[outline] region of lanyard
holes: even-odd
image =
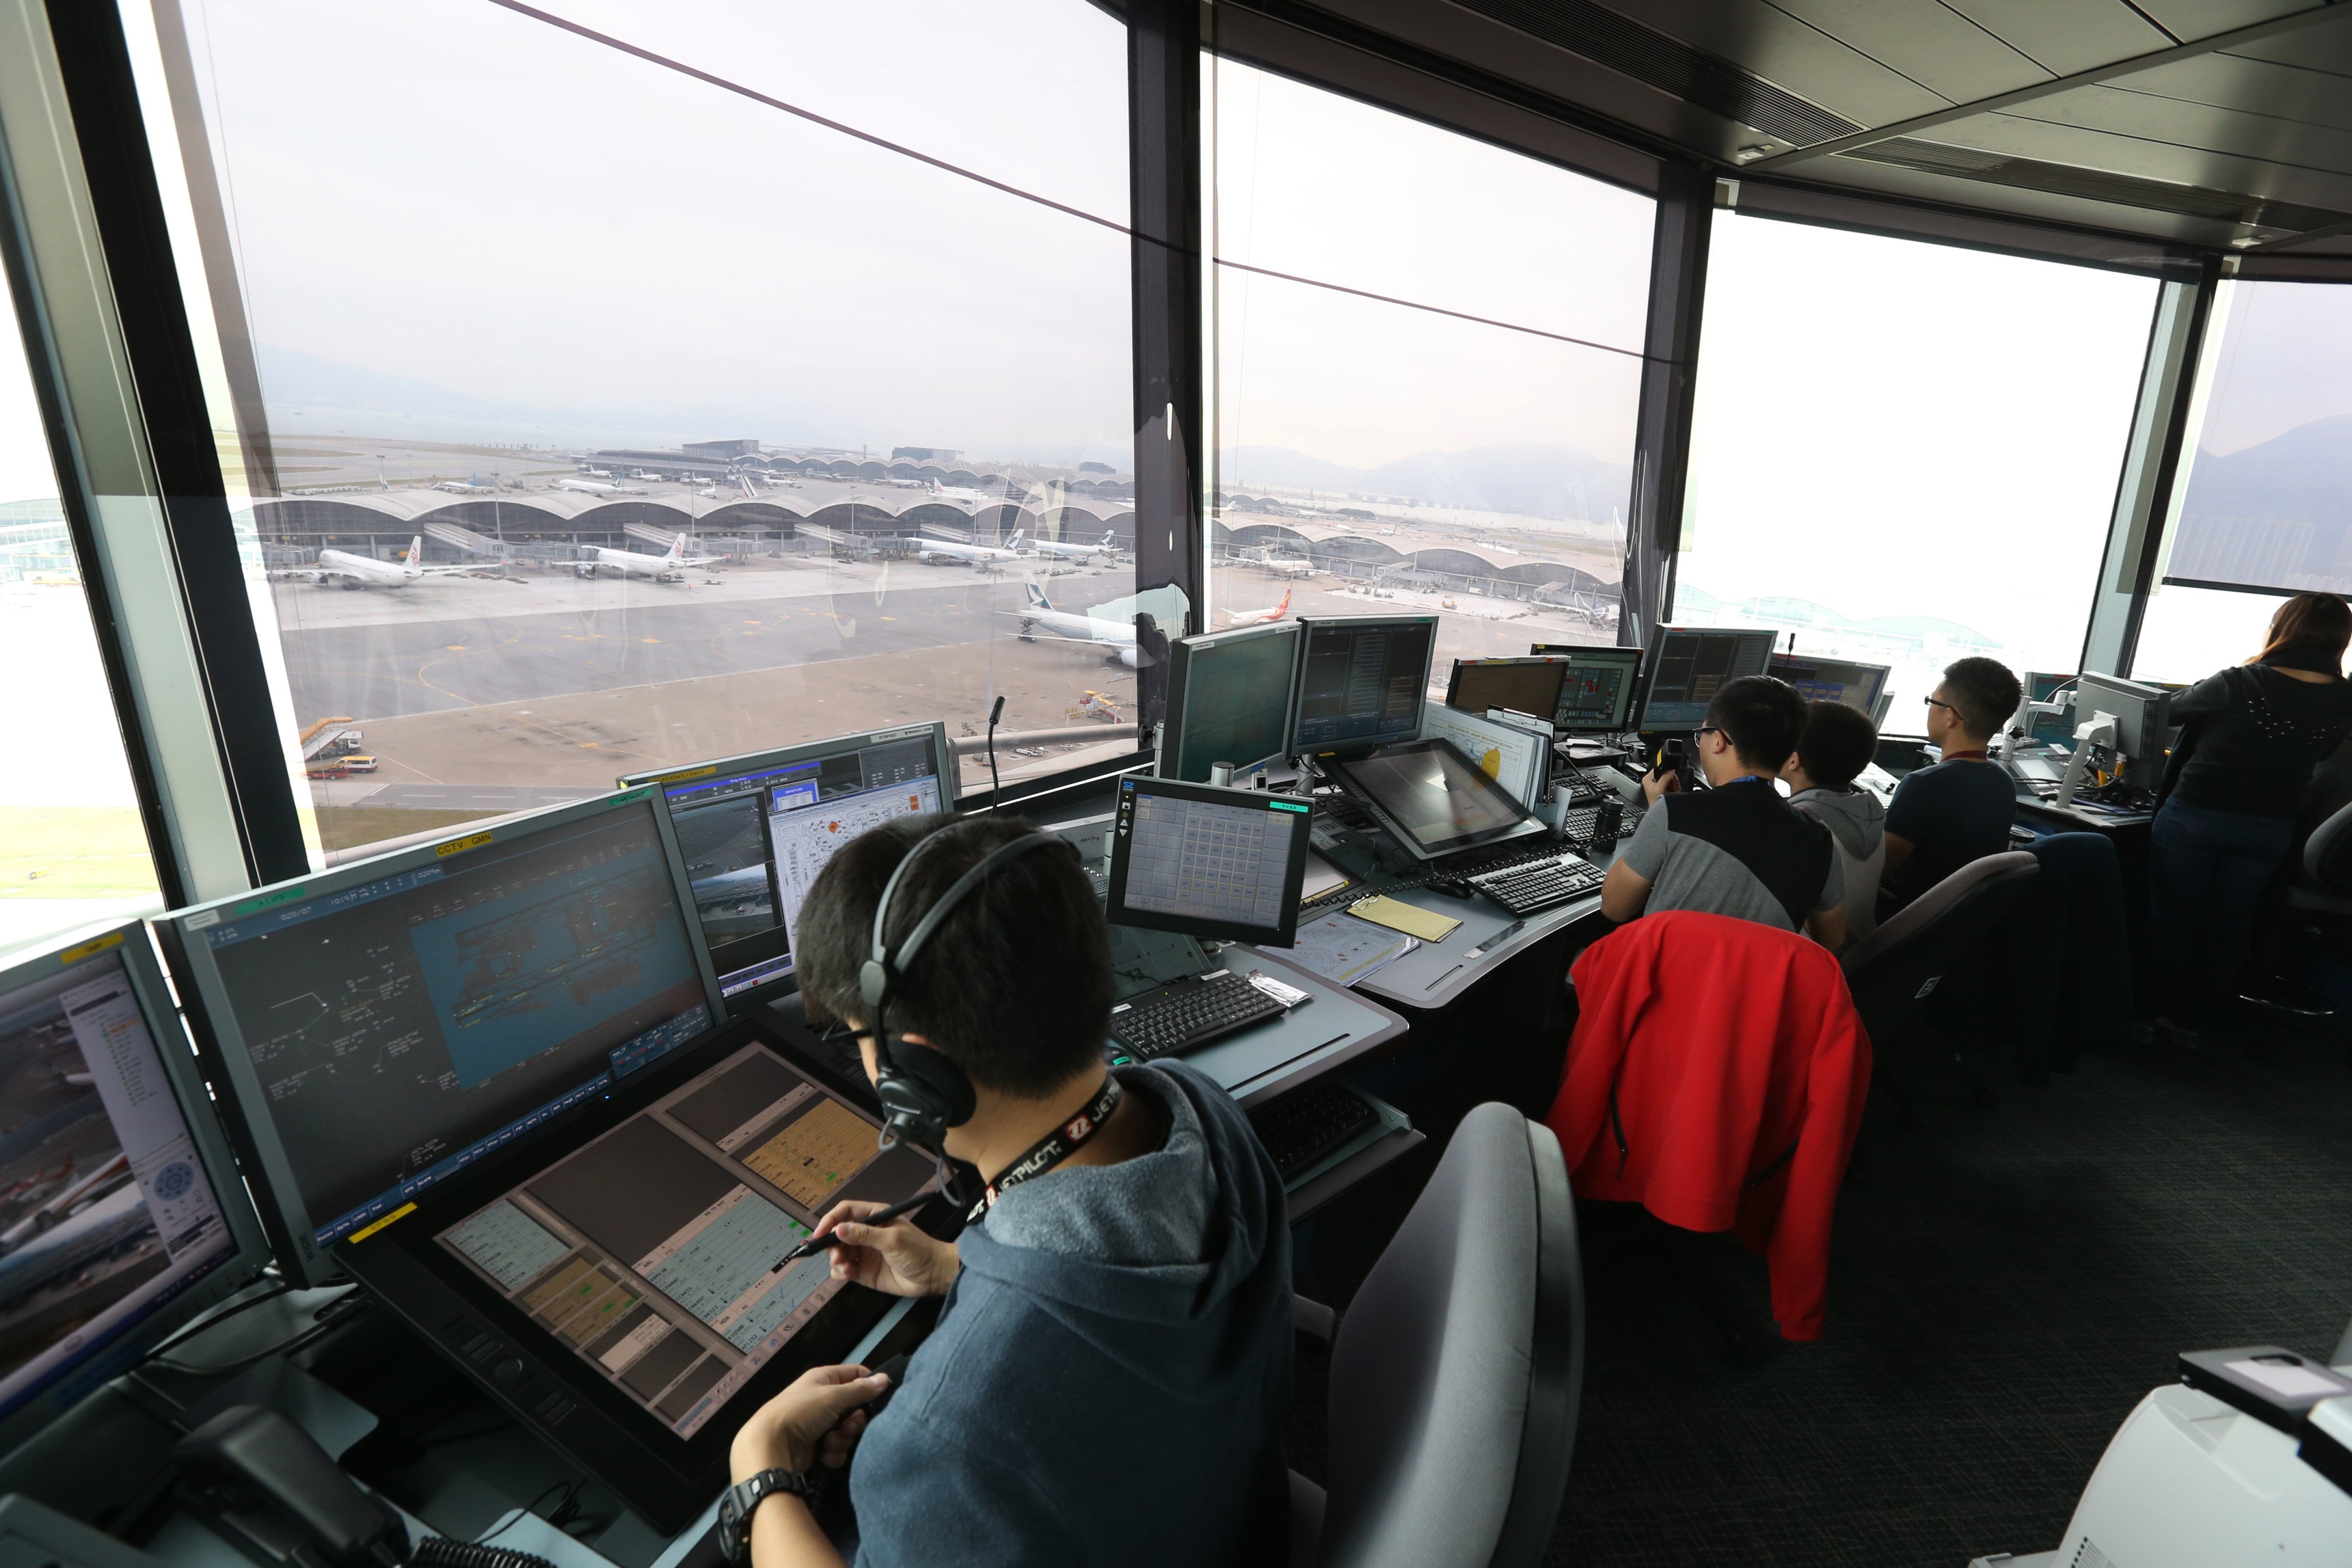
[[[982,1196],[967,1215],[968,1224],[992,1208],[1006,1190],[1048,1171],[1069,1157],[1096,1134],[1119,1105],[1124,1093],[1115,1075],[1107,1074],[1105,1085],[1096,1098],[1078,1113],[1035,1143],[987,1186]]]

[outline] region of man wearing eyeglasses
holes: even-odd
[[[1753,921],[1788,931],[1805,930],[1833,951],[1844,942],[1843,888],[1829,829],[1790,805],[1775,781],[1795,754],[1809,717],[1805,700],[1785,682],[1765,675],[1729,680],[1711,700],[1694,745],[1708,790],[1685,793],[1676,775],[1653,773],[1643,783],[1648,807],[1633,838],[1622,847],[1602,885],[1601,912],[1621,924],[1651,910],[1690,910]]]
[[[1988,760],[1989,742],[2017,707],[2021,689],[2015,675],[1996,660],[1981,657],[1959,659],[1945,668],[1943,680],[1926,700],[1925,733],[1940,752],[1940,762],[1907,774],[1896,790],[1886,816],[1885,887],[1893,897],[1905,902],[1974,859],[2006,851],[2015,812],[2015,789],[2007,773]]]

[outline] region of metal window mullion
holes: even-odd
[[[2199,364],[2219,284],[2211,268],[2197,279],[2163,281],[2157,301],[2144,367],[2079,668],[2127,675],[2132,666],[2176,494],[2184,473]]]
[[[1714,177],[1694,166],[1669,164],[1661,169],[1643,373],[1639,395],[1633,490],[1621,586],[1620,644],[1647,647],[1655,626],[1672,613],[1672,571],[1680,543],[1686,493],[1701,324],[1716,189]]]
[[[252,886],[198,649],[195,645],[70,111],[46,13],[37,0],[0,0],[0,162],[5,163],[5,243],[11,282],[68,521],[88,591],[165,900],[176,904],[217,897]]]

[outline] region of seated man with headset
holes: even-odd
[[[959,1242],[936,1241],[904,1218],[877,1227],[859,1221],[879,1205],[843,1203],[822,1219],[817,1234],[838,1234],[834,1272],[899,1296],[947,1294],[937,1327],[907,1364],[903,1386],[869,1426],[864,1409],[886,1382],[858,1366],[812,1369],[754,1415],[733,1442],[734,1487],[720,1510],[721,1546],[763,1568],[841,1562],[804,1500],[803,1476],[819,1462],[847,1470],[860,1564],[1186,1564],[1285,1560],[1288,1485],[1278,1438],[1291,1372],[1291,1264],[1279,1176],[1228,1093],[1181,1061],[1107,1069],[1102,1051],[1114,992],[1104,916],[1073,848],[1022,822],[910,817],[874,829],[838,851],[810,889],[796,931],[796,964],[812,1009],[852,1026],[892,1128],[909,1142],[976,1166],[986,1186]]]

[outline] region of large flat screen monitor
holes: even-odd
[[[1283,758],[1287,752],[1303,624],[1286,622],[1177,639],[1171,647],[1171,672],[1160,776],[1189,782],[1206,782],[1213,763],[1228,763],[1244,771]]]
[[[1310,801],[1252,789],[1223,788],[1163,780],[1130,778],[1121,781],[1111,839],[1107,918],[1113,924],[1284,947],[1292,946],[1309,840]]]
[[[1828,701],[1847,707],[1874,720],[1891,668],[1796,654],[1773,654],[1768,672],[1790,684],[1809,701]]]
[[[1480,716],[1497,707],[1553,723],[1559,706],[1567,671],[1567,659],[1555,658],[1531,657],[1454,660],[1447,685],[1445,705]]]
[[[1563,657],[1570,660],[1555,720],[1555,727],[1566,733],[1607,734],[1623,731],[1631,725],[1643,656],[1642,648],[1573,645],[1532,645],[1532,654]]]
[[[0,966],[0,1432],[12,1440],[125,1366],[164,1335],[255,1277],[269,1255],[142,928],[132,922]]]
[[[533,1142],[618,1082],[711,1028],[720,998],[689,917],[693,899],[655,792],[643,786],[170,914],[160,925],[182,997],[283,1273],[299,1283],[321,1283],[337,1270],[326,1248],[397,1218],[427,1189],[503,1147]]]
[[[1433,860],[1462,851],[1491,846],[1544,832],[1543,825],[1525,814],[1506,789],[1441,739],[1394,746],[1369,755],[1335,761],[1332,770],[1344,789],[1368,805],[1395,839],[1421,860]]]
[[[1767,674],[1778,633],[1768,629],[1661,626],[1654,632],[1639,730],[1647,732],[1685,732],[1698,728],[1715,694],[1732,679]]]
[[[943,724],[936,722],[852,735],[622,778],[623,786],[657,786],[692,884],[698,927],[724,998],[738,1012],[785,989],[793,973],[793,943],[801,905],[812,882],[838,846],[884,820],[953,809],[957,791],[954,755]]]
[[[1433,615],[1307,619],[1290,753],[1361,752],[1417,735],[1429,682],[1438,619]]]
[[[2078,724],[2103,711],[2116,715],[2117,724],[2116,750],[2137,764],[2160,763],[2169,743],[2169,689],[2100,673],[2084,672],[2077,681],[2074,718]]]

